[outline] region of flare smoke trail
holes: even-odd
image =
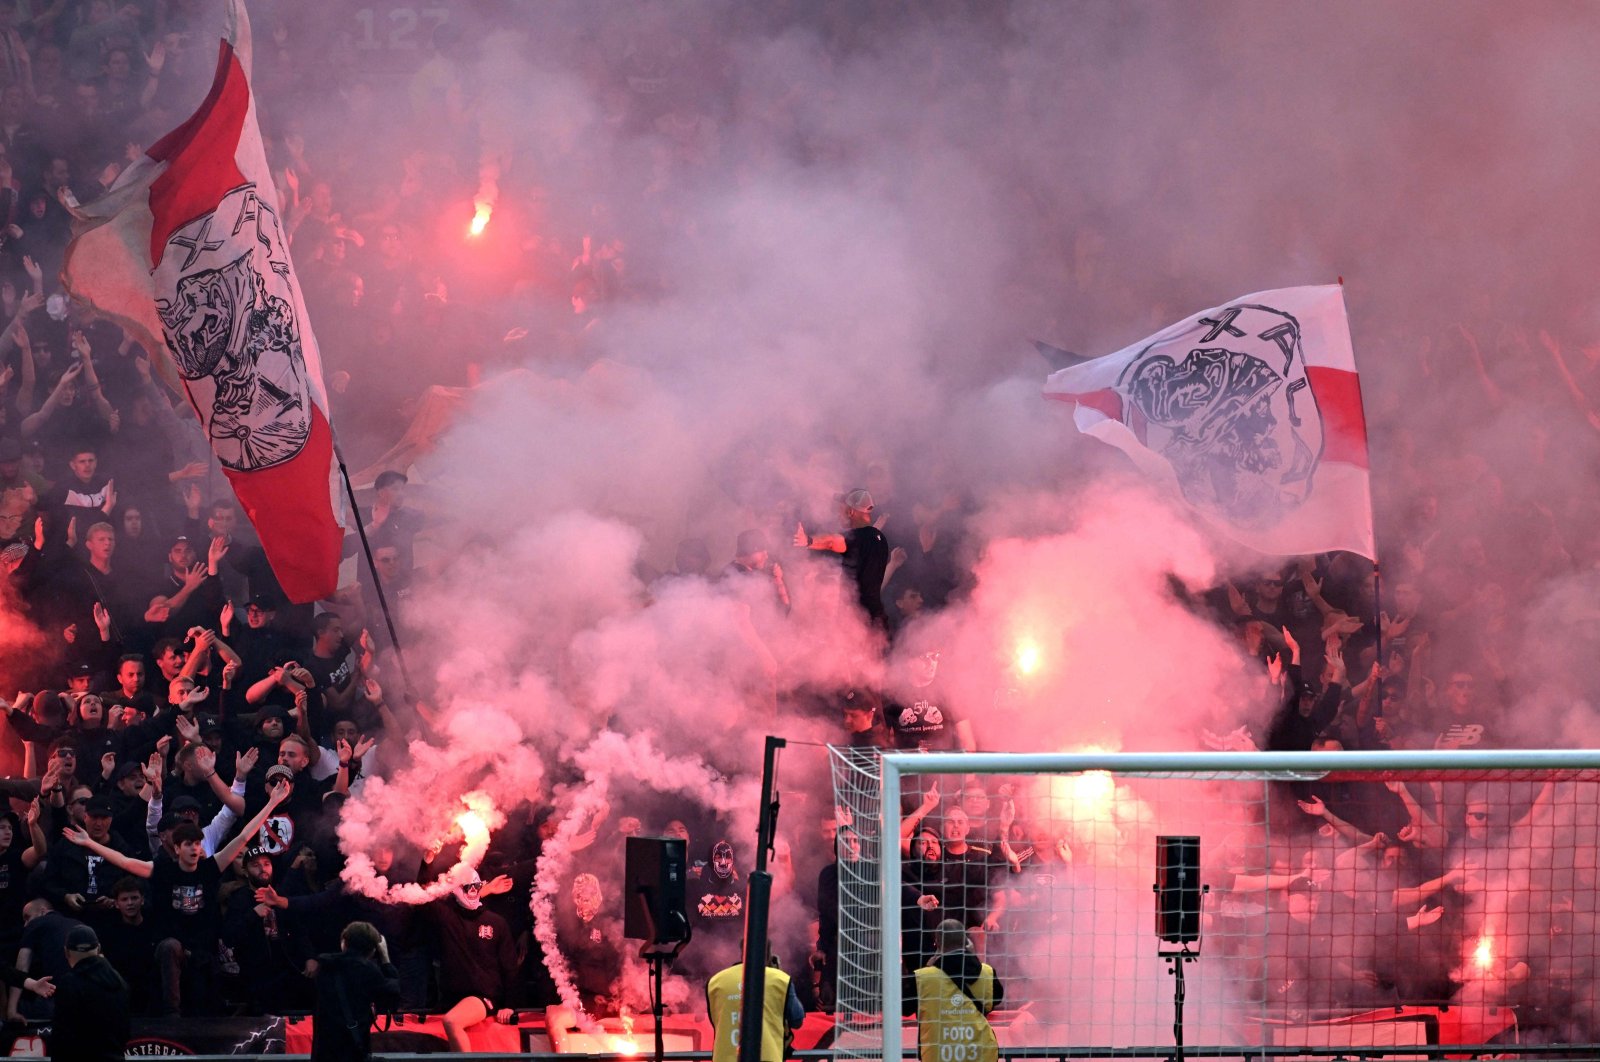
[[[595,1027],[583,1004],[557,936],[554,909],[561,887],[569,880],[574,852],[572,842],[606,804],[615,779],[626,779],[660,793],[691,798],[704,806],[732,808],[743,818],[753,819],[760,793],[748,780],[731,782],[722,778],[697,758],[688,756],[664,756],[648,734],[623,735],[606,730],[573,758],[586,783],[570,804],[553,838],[546,842],[537,865],[531,905],[535,918],[535,935],[544,949],[545,963],[564,1004],[571,1008],[586,1032]]]

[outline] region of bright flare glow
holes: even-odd
[[[1116,790],[1116,781],[1108,771],[1089,771],[1073,777],[1071,783],[1072,797],[1075,804],[1075,817],[1082,818],[1106,819],[1110,817]]]
[[[1030,639],[1025,638],[1018,643],[1014,656],[1014,662],[1017,672],[1023,676],[1031,676],[1039,669],[1041,662],[1041,653],[1037,644]]]
[[[493,208],[487,203],[478,203],[469,230],[471,236],[476,237],[482,235],[490,220]]]
[[[481,838],[486,841],[488,837],[488,828],[482,817],[475,811],[469,810],[458,816],[455,821],[456,825],[460,827],[464,839],[468,845]]]
[[[1474,965],[1481,971],[1486,971],[1493,965],[1493,950],[1491,937],[1485,936],[1479,939],[1473,954]]]
[[[612,1037],[612,1050],[621,1055],[628,1056],[634,1056],[639,1054],[639,1047],[633,1036],[633,1019],[627,1008],[623,1008],[619,1014],[623,1030],[623,1035]]]

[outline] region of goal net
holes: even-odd
[[[1595,1044],[1599,1039],[1600,752],[1500,751],[1130,754],[885,754],[859,749],[833,749],[839,907],[835,970],[835,1053],[846,1058],[896,1058],[916,1051],[916,969],[932,964],[952,968],[960,957],[940,957],[941,923],[965,926],[967,947],[992,968],[1003,993],[990,1020],[1002,1049],[1045,1049],[1086,1058],[1102,1052],[1170,1056],[1177,1034],[1189,1048],[1356,1046],[1399,1054],[1422,1045],[1508,1043]],[[935,1046],[938,1062],[968,1062],[972,1048],[956,1043]],[[1175,1028],[1180,981],[1184,991],[1181,1028]]]

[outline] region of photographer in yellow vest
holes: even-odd
[[[992,967],[981,962],[974,953],[962,921],[948,918],[934,929],[936,952],[928,965],[914,971],[914,988],[909,976],[903,994],[905,1014],[915,1010],[918,1020],[918,1042],[921,1062],[998,1062],[998,1043],[987,1017],[1003,999],[1003,988]]]
[[[788,975],[778,967],[769,945],[766,950],[767,966],[765,972],[760,1059],[764,1062],[780,1062],[784,1057],[788,1031],[804,1022],[805,1012]],[[708,1012],[714,1031],[712,1062],[737,1062],[743,987],[743,962],[719,971],[709,979],[706,989]]]

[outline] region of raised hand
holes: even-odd
[[[1326,806],[1319,797],[1313,796],[1306,800],[1301,800],[1297,801],[1298,806],[1307,814],[1320,817],[1326,813]]]
[[[216,755],[209,747],[202,744],[196,748],[195,757],[195,764],[204,774],[209,775],[215,773]]]
[[[103,604],[98,600],[93,603],[92,609],[94,621],[101,634],[103,641],[109,640],[111,628],[111,616]]]
[[[513,880],[509,875],[501,874],[483,884],[480,895],[487,896],[502,894],[511,891],[514,884]]]
[[[42,283],[43,273],[42,267],[30,256],[23,256],[22,261],[23,269],[30,279],[36,283]]]
[[[208,573],[205,563],[197,562],[185,572],[181,573],[184,585],[186,590],[193,590],[199,587],[207,577]]]
[[[174,726],[180,737],[188,744],[198,744],[200,739],[198,722],[183,715],[178,715],[174,721]]]
[[[236,755],[235,764],[235,778],[246,777],[255,767],[259,758],[259,748],[252,745],[249,749]]]
[[[162,751],[158,751],[151,754],[147,761],[140,769],[145,781],[149,784],[159,793],[162,787],[162,779],[164,763],[164,756]]]
[[[220,622],[220,627],[224,634],[228,633],[235,615],[235,609],[231,599],[226,601],[220,612],[219,618]]]
[[[376,739],[368,737],[360,737],[356,743],[352,753],[355,760],[360,760],[376,745]]]
[[[91,840],[83,829],[72,826],[65,826],[62,831],[62,836],[71,843],[78,846],[87,846]]]
[[[190,708],[196,706],[205,700],[209,694],[209,688],[201,687],[197,687],[185,695],[179,706],[180,710]]]

